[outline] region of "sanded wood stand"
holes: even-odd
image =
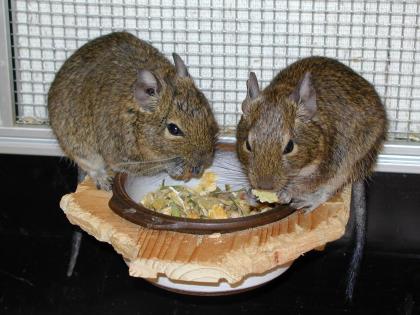
[[[216,283],[223,279],[232,284],[239,283],[246,275],[263,273],[297,258],[306,252],[324,245],[341,237],[344,233],[349,214],[350,192],[348,188],[309,214],[296,213],[283,220],[253,229],[226,234],[198,235],[152,230],[138,226],[118,216],[107,206],[111,193],[98,190],[88,178],[79,185],[75,193],[63,196],[60,205],[70,222],[77,225],[100,241],[110,243],[116,251],[123,256],[129,267],[129,274],[133,276],[153,279],[162,274],[173,280],[206,283]]]

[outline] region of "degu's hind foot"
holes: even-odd
[[[332,195],[329,191],[326,190],[321,188],[321,189],[313,193],[309,194],[303,194],[296,198],[293,198],[290,204],[293,208],[302,210],[306,213],[310,213],[311,212],[315,209],[319,207],[322,203],[326,202]]]
[[[113,180],[114,177],[106,172],[105,170],[105,174],[101,174],[100,176],[94,177],[92,175],[92,179],[95,181],[97,189],[100,190],[110,191],[112,190]]]
[[[73,158],[76,162],[82,169],[86,171],[88,175],[95,183],[97,188],[102,190],[109,191],[112,189],[112,185],[114,176],[115,175],[113,171],[106,167],[105,162],[101,156],[95,154],[89,157],[89,159],[83,158]]]

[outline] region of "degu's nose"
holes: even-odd
[[[196,177],[200,177],[202,174],[204,170],[204,169],[203,165],[198,165],[200,166],[193,166],[191,169],[191,174]]]
[[[266,190],[273,190],[274,188],[274,180],[273,176],[266,176],[259,178],[257,182],[257,186],[259,189]]]
[[[214,154],[214,150],[213,149],[209,150],[201,149],[202,150],[197,150],[192,154],[193,158],[191,162],[191,166],[190,170],[193,175],[198,177],[201,176],[204,171],[205,168],[209,167],[212,163],[213,158]]]

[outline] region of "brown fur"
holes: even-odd
[[[348,67],[335,60],[323,57],[309,57],[296,62],[281,71],[259,95],[252,99],[248,96],[243,105],[247,109],[241,119],[237,129],[237,149],[239,157],[246,169],[252,186],[258,188],[270,182],[273,190],[277,191],[282,202],[292,202],[292,206],[312,209],[328,198],[344,185],[367,176],[371,172],[386,137],[387,125],[386,112],[373,86]],[[308,71],[311,75],[312,86],[315,91],[317,108],[315,115],[310,119],[306,119],[301,104],[288,98]],[[283,151],[289,139],[293,139],[295,146],[294,151],[287,155]],[[247,152],[244,143],[249,136],[252,143],[252,152]]]
[[[51,125],[64,152],[97,180],[98,184],[104,188],[109,189],[109,173],[120,171],[139,174],[159,172],[165,169],[174,177],[190,178],[193,167],[208,167],[213,157],[218,128],[209,105],[205,97],[196,87],[191,78],[178,76],[175,67],[154,47],[128,33],[120,32],[100,37],[89,42],[76,51],[63,65],[57,74],[48,94],[48,106]],[[138,73],[143,68],[153,73],[161,86],[160,93],[153,98],[154,111],[148,112],[140,109],[139,101],[133,96]],[[166,127],[170,122],[175,122],[184,133],[184,137],[168,137]],[[172,161],[151,162],[175,157]]]

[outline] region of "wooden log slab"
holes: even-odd
[[[71,223],[79,226],[85,231],[99,240],[111,244],[116,251],[121,254],[128,265],[130,276],[154,279],[163,274],[170,279],[201,283],[216,283],[223,279],[232,284],[238,283],[246,276],[252,274],[260,274],[291,261],[308,251],[321,248],[327,243],[340,238],[344,233],[349,216],[350,194],[350,186],[309,214],[295,213],[283,220],[252,229],[225,234],[197,235],[166,231],[158,231],[141,227],[122,218],[113,212],[107,205],[112,193],[97,190],[92,181],[87,179],[79,185],[76,192],[63,196],[60,205],[68,219]]]

